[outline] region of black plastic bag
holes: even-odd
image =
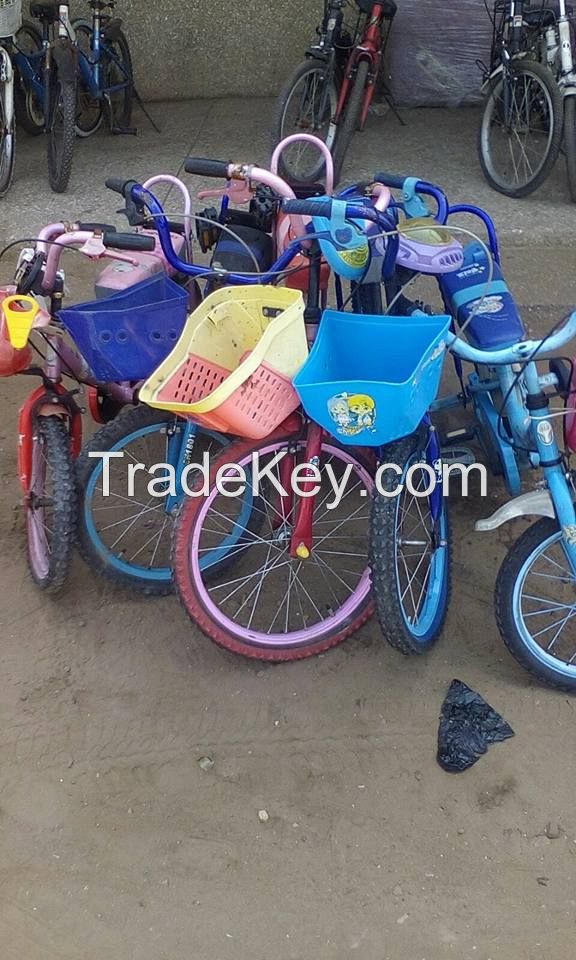
[[[461,681],[453,679],[442,707],[438,737],[438,748],[437,759],[440,766],[448,772],[461,772],[469,768],[486,752],[490,744],[503,741],[515,735],[508,723],[478,694]]]

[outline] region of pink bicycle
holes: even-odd
[[[68,576],[77,529],[78,504],[75,463],[82,446],[82,411],[77,399],[81,389],[86,389],[91,413],[98,422],[111,420],[123,406],[134,404],[137,385],[153,367],[156,361],[146,357],[142,369],[126,367],[126,357],[133,363],[134,342],[118,342],[126,333],[121,329],[101,330],[96,350],[88,337],[90,314],[80,311],[78,332],[70,346],[63,321],[64,274],[59,265],[64,250],[74,248],[91,261],[110,259],[113,263],[99,274],[95,285],[105,308],[146,287],[161,288],[172,271],[161,253],[155,230],[142,230],[138,233],[119,233],[112,225],[55,223],[41,229],[35,247],[21,251],[14,283],[0,289],[0,376],[23,374],[39,377],[42,382],[29,395],[20,409],[18,423],[18,476],[23,495],[26,522],[28,562],[33,579],[40,588],[54,594],[62,587]],[[171,238],[183,255],[186,251],[192,225],[190,196],[185,186],[174,178],[164,176],[148,182],[151,186],[160,179],[172,181],[184,195],[184,222]],[[188,291],[182,289],[179,308],[183,325],[190,302]],[[169,352],[180,331],[175,327],[163,353]],[[103,348],[107,349],[106,364],[98,370]],[[119,368],[112,363],[120,350],[122,359]],[[31,332],[37,331],[36,344],[28,343]],[[33,364],[33,348],[38,353],[38,363]],[[122,376],[123,368],[133,375]]]

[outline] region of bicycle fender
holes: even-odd
[[[66,82],[75,82],[77,77],[78,61],[76,47],[67,39],[63,39],[54,43],[52,50],[52,57],[56,65],[58,73],[61,79]]]
[[[18,450],[17,454],[18,478],[23,492],[26,496],[30,489],[32,466],[32,453],[35,418],[39,415],[45,416],[49,415],[70,418],[70,447],[72,458],[77,459],[82,447],[82,418],[79,408],[66,397],[67,391],[61,384],[53,384],[49,393],[42,385],[35,389],[28,397],[20,409],[18,420]],[[63,396],[63,404],[54,404],[55,394]]]
[[[475,527],[476,532],[491,532],[511,520],[522,517],[533,516],[542,516],[554,519],[556,516],[552,500],[548,490],[537,490],[517,497],[498,509],[491,517],[476,522]]]

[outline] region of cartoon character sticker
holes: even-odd
[[[376,417],[376,405],[374,399],[367,395],[342,393],[331,398],[328,402],[328,411],[337,428],[336,432],[343,436],[356,436],[366,430],[374,432]]]

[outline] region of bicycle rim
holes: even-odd
[[[442,604],[446,584],[448,524],[444,501],[437,522],[432,517],[430,498],[421,494],[428,489],[430,481],[429,472],[422,470],[415,470],[412,479],[413,494],[405,487],[397,500],[395,540],[396,556],[396,581],[401,609],[406,627],[416,640],[427,637],[433,627]],[[416,464],[421,458],[416,454],[406,467]]]
[[[6,118],[4,98],[7,94],[7,88],[2,89],[0,86],[0,196],[4,196],[7,192],[11,184],[14,168],[15,140],[15,131],[14,118],[9,127],[6,123]]]
[[[557,120],[555,103],[545,82],[525,64],[522,69],[514,71],[509,78],[502,76],[492,91],[484,112],[481,130],[481,155],[487,177],[495,187],[505,193],[518,194],[537,186],[555,159],[555,145]]]
[[[281,121],[281,139],[293,134],[310,133],[324,141],[329,150],[332,150],[336,133],[336,127],[333,121],[336,109],[335,85],[327,78],[326,69],[322,64],[316,69],[312,69],[297,80],[287,97]],[[318,151],[312,144],[301,142],[289,146],[282,152],[282,162],[294,180],[305,182],[317,176],[318,169],[323,167],[323,159],[319,157]]]
[[[194,619],[194,610],[187,605],[187,584],[191,582],[195,597],[219,633],[222,645],[227,645],[221,634],[240,642],[246,648],[265,650],[287,651],[310,646],[346,630],[366,605],[370,594],[368,551],[369,495],[373,485],[370,473],[347,452],[326,442],[322,449],[322,488],[315,500],[312,528],[313,544],[309,560],[291,559],[289,551],[294,515],[294,500],[287,516],[273,481],[259,487],[258,506],[254,500],[253,510],[260,510],[261,520],[257,533],[246,528],[243,538],[237,535],[242,498],[226,498],[213,486],[207,498],[200,502],[194,522],[187,530],[186,550],[179,551],[177,542],[175,572],[181,599]],[[228,553],[235,560],[216,576],[202,568],[202,559],[233,533],[236,545]],[[289,444],[277,441],[257,447],[260,469],[273,462],[280,452],[286,452]],[[339,504],[331,509],[333,491],[327,480],[328,468],[340,482],[347,470],[349,475],[344,494]],[[245,453],[233,462],[246,469],[252,469],[252,453]],[[277,482],[281,482],[280,466],[278,462],[270,469]],[[301,459],[305,446],[304,440],[293,445]],[[182,556],[184,570],[178,559]]]
[[[135,472],[132,489],[129,480],[130,465],[143,464],[147,469],[157,464],[171,463],[173,459],[170,449],[174,432],[178,427],[176,421],[149,425],[133,431],[108,448],[110,452],[124,455],[110,460],[108,496],[105,495],[105,477],[102,459],[94,459],[95,466],[86,486],[82,508],[84,526],[94,548],[110,570],[124,577],[136,578],[143,581],[169,583],[171,579],[170,551],[174,514],[178,504],[174,504],[172,512],[166,511],[166,497],[170,492],[167,484],[163,496],[150,495],[147,488],[152,478],[146,471]],[[221,448],[222,442],[217,435],[198,433],[193,458],[201,460],[203,451],[212,452]],[[162,486],[155,486],[156,493],[161,492]],[[193,484],[193,474],[189,482]]]
[[[542,542],[527,558],[516,579],[513,592],[512,607],[516,627],[525,646],[542,665],[569,679],[576,680],[576,582],[563,548],[561,531],[557,531]]]

